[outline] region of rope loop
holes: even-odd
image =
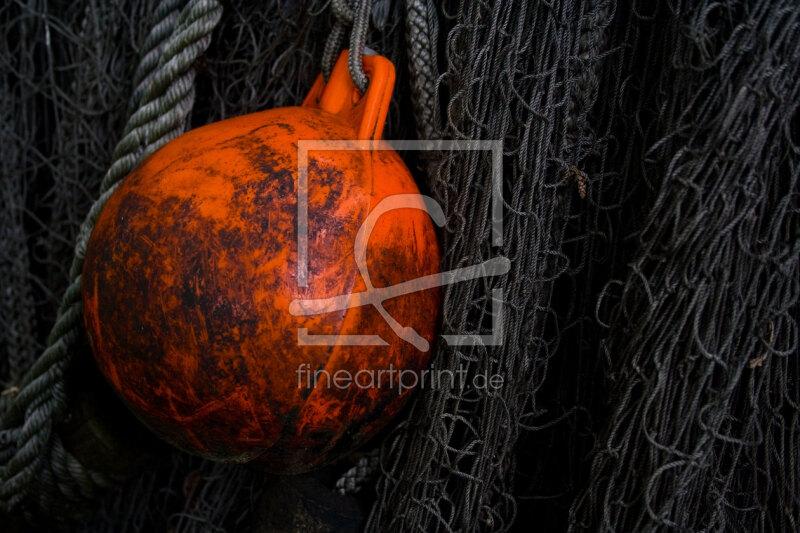
[[[373,0],[332,0],[331,9],[336,19],[323,51],[322,64],[322,71],[325,81],[329,79],[343,42],[347,27],[352,26],[349,43],[349,59],[348,66],[351,77],[355,85],[362,94],[366,91],[369,81],[363,69],[363,58]]]

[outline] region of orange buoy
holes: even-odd
[[[384,57],[366,56],[363,63],[371,84],[362,96],[351,83],[345,51],[327,84],[318,79],[302,106],[269,110],[222,121],[192,130],[166,144],[126,177],[109,199],[95,225],[88,244],[82,278],[85,324],[98,367],[131,411],[158,436],[183,449],[211,459],[235,462],[257,461],[273,472],[292,473],[307,471],[342,456],[374,435],[400,410],[411,392],[400,384],[401,371],[418,372],[427,366],[440,302],[438,287],[397,295],[378,304],[364,303],[375,291],[438,272],[439,254],[434,228],[411,175],[398,154],[391,150],[312,150],[307,152],[304,184],[298,166],[298,141],[338,139],[379,140],[394,83],[394,66]],[[405,201],[370,218],[374,209],[400,197]],[[298,220],[299,207],[308,224]]]

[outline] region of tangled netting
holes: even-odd
[[[798,531],[800,512],[800,369],[797,322],[800,293],[800,7],[795,2],[762,0],[478,2],[373,0],[365,45],[393,60],[398,79],[384,137],[502,140],[503,243],[497,247],[492,233],[492,155],[481,151],[405,155],[423,188],[440,202],[449,220],[441,235],[444,269],[468,266],[499,255],[512,259],[506,276],[462,282],[445,290],[441,332],[491,334],[500,323],[503,345],[454,347],[439,342],[432,362],[437,369],[464,370],[463,388],[420,390],[403,416],[367,453],[336,468],[358,472],[358,479],[326,479],[330,491],[358,491],[368,531],[509,531],[536,527],[546,531]],[[72,281],[70,270],[80,227],[101,190],[140,109],[185,6],[204,2],[139,0],[87,1],[54,5],[43,0],[19,0],[0,6],[2,85],[0,101],[0,219],[0,409],[11,413],[24,391],[25,373],[44,350],[63,295]],[[325,0],[226,2],[204,49],[191,57],[193,103],[157,84],[181,110],[162,134],[262,109],[297,104],[320,72],[331,32],[348,31]],[[270,495],[270,478],[248,467],[212,463],[155,445],[152,458],[118,488],[78,498],[47,527],[67,531],[262,531],[260,510]],[[47,519],[36,483],[59,485],[62,495],[81,465],[68,464],[63,446],[49,443],[37,479],[21,479],[31,494],[4,495],[24,524]],[[19,429],[0,438],[0,473],[9,473],[9,455],[23,439]],[[56,442],[62,425],[39,420],[24,431],[45,428]],[[478,387],[474,376],[502,376],[502,388]],[[91,361],[79,337],[69,361]],[[162,135],[134,142],[139,157]],[[50,395],[68,407],[75,398],[60,389]],[[122,483],[112,475],[102,487]],[[363,4],[340,1],[349,10]]]

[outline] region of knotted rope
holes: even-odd
[[[163,0],[156,13],[160,19],[146,40],[143,56],[135,75],[135,89],[132,101],[137,107],[125,126],[123,137],[114,150],[112,164],[101,185],[100,196],[94,203],[81,227],[70,272],[70,284],[63,297],[56,322],[47,340],[47,348],[22,379],[15,396],[7,395],[0,412],[0,512],[7,512],[15,507],[27,496],[35,498],[40,507],[48,508],[53,495],[57,493],[73,502],[95,498],[119,481],[101,473],[86,468],[66,450],[53,429],[65,416],[69,404],[65,391],[65,372],[72,362],[76,345],[82,334],[81,272],[89,235],[102,208],[117,184],[147,156],[181,133],[194,100],[194,62],[210,44],[212,32],[220,19],[222,8],[216,0],[191,0],[178,12],[180,0]]]

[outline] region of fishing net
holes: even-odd
[[[366,449],[320,477],[329,491],[356,492],[368,531],[509,531],[538,527],[545,531],[798,531],[800,525],[800,363],[797,359],[800,237],[800,8],[791,1],[709,1],[457,2],[373,0],[365,45],[395,62],[397,82],[384,137],[502,140],[503,244],[492,245],[492,154],[472,152],[403,153],[422,189],[440,201],[448,220],[440,235],[443,271],[502,256],[512,260],[508,275],[457,283],[444,290],[441,332],[490,334],[502,311],[503,345],[436,346],[434,368],[464,371],[463,387],[420,390],[397,422]],[[75,466],[56,443],[69,413],[81,387],[49,387],[29,413],[49,411],[55,422],[9,415],[25,396],[25,373],[48,346],[62,297],[70,285],[75,242],[113,164],[125,160],[118,146],[143,100],[163,101],[163,94],[145,94],[174,31],[193,20],[183,11],[203,6],[206,39],[183,71],[195,91],[170,104],[179,111],[166,136],[219,119],[299,103],[324,65],[326,41],[350,27],[323,1],[227,2],[216,19],[212,2],[129,0],[64,3],[16,0],[0,7],[2,83],[0,134],[0,218],[0,409],[0,497],[3,513],[27,531],[37,527],[67,531],[265,531],[260,511],[274,494],[272,478],[252,468],[205,461],[151,442],[151,458],[123,476]],[[89,352],[79,338],[63,374],[92,372]],[[476,375],[503,377],[500,389],[474,386]]]

